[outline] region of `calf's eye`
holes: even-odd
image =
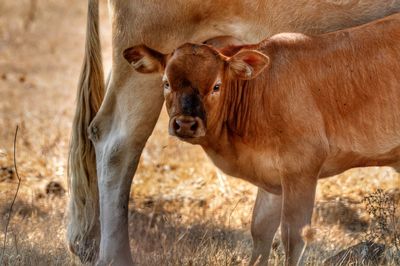
[[[218,92],[220,89],[220,84],[216,84],[213,88],[213,92]]]

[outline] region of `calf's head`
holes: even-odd
[[[200,143],[207,135],[212,133],[221,117],[224,104],[229,104],[229,85],[240,79],[247,80],[255,78],[269,63],[269,57],[255,50],[241,50],[229,58],[208,45],[184,44],[169,55],[162,54],[143,45],[128,48],[124,52],[124,56],[136,71],[143,73],[159,73],[163,75],[162,81],[167,110],[170,117],[169,128],[169,133],[191,143]]]

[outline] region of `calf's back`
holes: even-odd
[[[271,67],[264,73],[266,77],[266,90],[271,90],[266,95],[263,105],[266,117],[271,111],[271,106],[278,102],[280,112],[284,120],[294,122],[285,124],[287,132],[299,132],[298,128],[304,128],[303,132],[297,136],[287,136],[293,144],[304,138],[313,139],[306,134],[314,134],[314,138],[322,138],[325,145],[326,159],[320,175],[332,175],[352,167],[361,166],[390,164],[400,160],[400,14],[396,15],[359,27],[314,37],[301,36],[288,34],[273,37],[262,50],[271,57]]]

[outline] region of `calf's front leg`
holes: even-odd
[[[301,235],[301,231],[304,226],[311,224],[312,213],[314,204],[317,181],[317,177],[307,178],[301,178],[285,178],[282,180],[283,198],[281,225],[281,233],[286,257],[285,261],[285,265],[293,266],[298,264],[300,258],[304,247],[304,243]]]
[[[253,240],[253,250],[251,259],[249,265],[267,265],[271,248],[272,242],[278,227],[279,227],[281,216],[282,196],[269,193],[262,189],[258,188],[257,198],[254,206],[251,227],[251,232]]]

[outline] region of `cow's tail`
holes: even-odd
[[[98,211],[99,206],[98,199],[98,192],[96,170],[96,164],[94,147],[88,137],[87,129],[90,123],[98,111],[104,97],[104,76],[101,55],[101,50],[99,32],[99,0],[88,0],[88,7],[85,52],[83,64],[77,92],[76,109],[75,116],[73,122],[68,164],[69,190],[70,196],[67,237],[71,251],[76,254],[84,261],[92,260],[94,255],[97,253],[99,222]]]

